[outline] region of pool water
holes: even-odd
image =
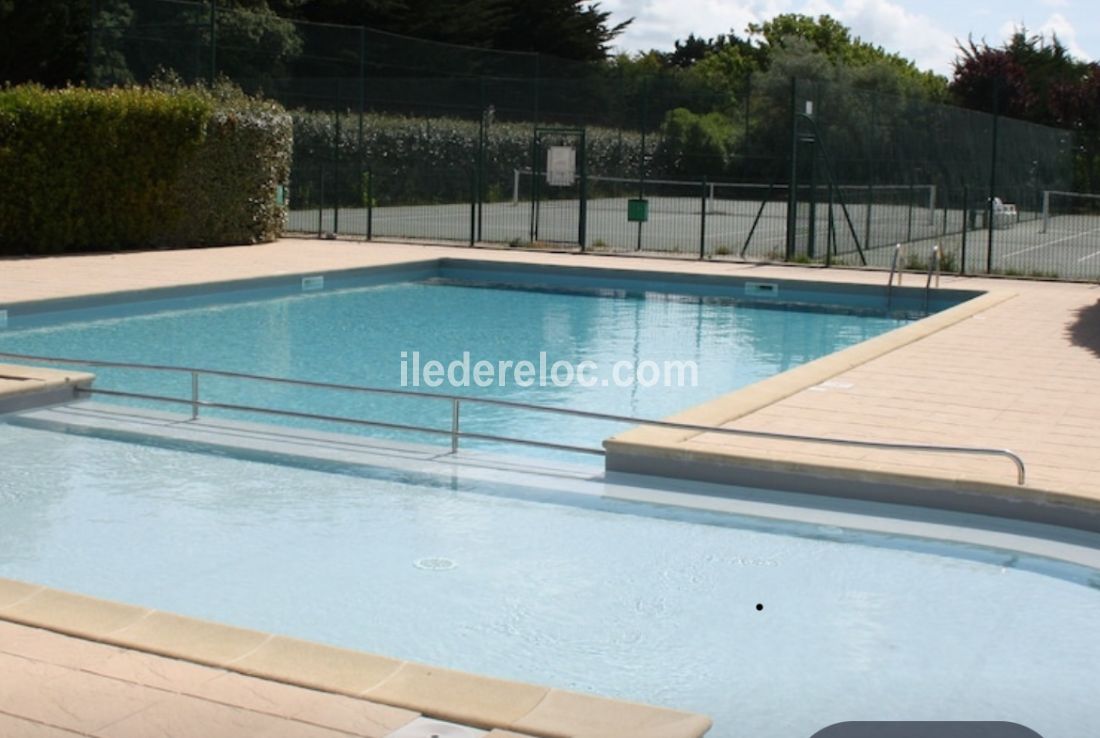
[[[410,384],[414,357],[447,365],[469,353],[471,364],[483,359],[496,368],[501,361],[541,363],[593,361],[595,386],[556,386],[552,380],[524,387],[512,373],[503,386],[409,387],[423,392],[442,392],[641,417],[660,418],[880,334],[907,322],[902,318],[809,306],[749,305],[720,296],[675,294],[683,285],[657,283],[632,290],[505,287],[509,275],[491,274],[494,284],[472,281],[476,272],[459,281],[424,279],[378,283],[312,292],[286,290],[265,299],[243,300],[212,293],[200,299],[158,302],[155,309],[75,310],[27,319],[13,317],[0,336],[0,352],[199,367],[326,382],[401,388],[403,365]],[[452,409],[444,402],[350,394],[220,379],[203,379],[202,399],[449,429]],[[560,415],[535,414],[497,407],[468,405],[463,408],[462,430],[593,447],[629,426]],[[95,368],[97,387],[189,397],[190,378]],[[633,368],[650,361],[661,373],[657,386],[618,382],[612,370],[618,361],[629,365],[617,378],[630,380]],[[686,386],[676,386],[680,373],[666,361],[695,365],[697,374],[685,373]],[[372,430],[376,434],[422,442],[439,439]]]
[[[1095,689],[1100,650],[1100,574],[1082,569],[1051,577],[1024,556],[928,543],[915,549],[903,539],[770,521],[767,525],[728,515],[491,485],[397,473],[353,476],[0,424],[0,520],[0,575],[189,615],[485,674],[701,712],[714,717],[713,738],[809,736],[827,725],[846,720],[1005,720],[1025,724],[1047,738],[1100,735],[1100,708]]]

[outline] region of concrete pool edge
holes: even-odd
[[[711,728],[711,720],[703,715],[477,675],[207,621],[92,597],[0,577],[0,619],[87,640],[218,668],[245,675],[419,712],[427,716],[488,730],[510,730],[541,738],[594,738],[627,734],[641,738],[698,738]]]
[[[94,374],[72,370],[64,370],[0,363],[0,414],[15,412],[26,409],[68,402],[74,400],[78,389],[90,387],[95,378]]]
[[[955,306],[839,351],[821,357],[768,378],[684,410],[663,419],[667,421],[716,427],[730,422],[895,350],[911,344],[1016,297],[1016,293],[1008,291],[989,291]],[[698,436],[698,432],[665,429],[639,426],[605,440],[604,445],[609,452],[621,444],[644,445],[665,449],[674,448],[676,443]]]
[[[979,504],[979,513],[1063,525],[1074,519],[1061,514],[1050,516],[1050,510],[1076,510],[1089,516],[1084,527],[1088,530],[1100,530],[1100,505],[1086,497],[1043,490],[1033,486],[1017,486],[961,474],[953,477],[893,471],[886,465],[837,460],[836,464],[800,461],[794,444],[806,441],[791,441],[791,452],[773,453],[726,449],[697,441],[705,432],[639,426],[604,440],[607,471],[699,480],[707,482],[776,488],[853,498],[933,506],[962,511],[974,511],[971,500],[998,500],[1006,504]],[[887,354],[914,343],[1015,298],[1017,293],[1009,291],[989,291],[971,300],[843,350],[830,354],[664,419],[668,421],[719,428]],[[933,490],[938,494],[917,496],[913,490]],[[1010,479],[1010,466],[1005,462],[1005,480]],[[892,441],[888,438],[867,438],[871,441]],[[884,496],[875,491],[883,487]]]

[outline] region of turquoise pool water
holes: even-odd
[[[351,476],[0,424],[0,520],[0,574],[84,593],[469,671],[703,712],[714,717],[713,738],[807,738],[827,725],[846,720],[1004,720],[1028,725],[1046,738],[1078,738],[1100,734],[1096,681],[1100,647],[1100,573],[1037,561],[1020,554],[613,500],[523,487],[394,473]]]
[[[11,309],[7,330],[0,331],[0,351],[52,356],[199,367],[327,382],[401,388],[403,357],[407,381],[412,382],[412,357],[449,364],[468,354],[471,362],[541,364],[591,362],[593,386],[556,386],[552,380],[523,387],[514,375],[502,386],[419,387],[420,392],[445,392],[657,419],[875,336],[907,322],[905,316],[885,316],[882,295],[855,296],[841,292],[790,293],[799,303],[787,303],[787,289],[776,299],[745,303],[745,282],[643,281],[582,273],[484,271],[466,268],[328,278],[324,290],[304,292],[298,282],[262,287],[244,285],[237,291],[92,306],[72,305],[53,311]],[[387,421],[449,429],[451,406],[440,402],[353,395],[220,379],[202,380],[203,399]],[[584,419],[523,413],[507,408],[464,406],[462,430],[594,447],[626,426]],[[97,369],[97,387],[188,397],[190,378]],[[657,386],[630,381],[631,369],[649,363],[658,370]],[[428,443],[439,439],[388,432],[387,436]],[[698,368],[680,375],[670,362]],[[665,379],[675,384],[682,375],[688,386],[665,386]],[[613,368],[621,361],[628,367],[616,376]]]

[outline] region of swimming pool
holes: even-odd
[[[1028,724],[1048,738],[1092,732],[1100,723],[1088,686],[1100,647],[1095,620],[1100,580],[1094,565],[1070,564],[1007,539],[939,543],[947,528],[885,527],[887,508],[854,503],[855,517],[799,522],[806,499],[767,492],[774,515],[754,518],[736,505],[745,490],[601,475],[595,468],[556,472],[558,461],[540,463],[541,475],[505,473],[509,458],[453,459],[431,472],[419,468],[437,458],[412,455],[385,468],[316,460],[222,448],[210,455],[180,441],[123,442],[112,430],[87,426],[77,435],[28,426],[30,414],[0,426],[0,452],[7,463],[0,485],[0,513],[10,525],[0,543],[0,575],[108,598],[479,673],[703,712],[715,717],[714,737],[809,735],[832,722],[860,719],[998,719]],[[424,264],[7,307],[0,351],[186,365],[385,387],[399,386],[402,350],[447,362],[469,349],[477,360],[529,359],[546,350],[553,361],[690,360],[699,364],[699,382],[689,387],[469,386],[460,393],[657,418],[844,348],[974,296],[974,292],[855,287],[601,270],[525,268],[442,260]],[[447,426],[449,409],[408,400],[359,399],[315,389],[307,394],[249,382],[204,379],[203,398]],[[623,427],[565,418],[552,424],[492,408],[463,422],[504,435],[595,445]],[[96,386],[188,396],[187,378],[100,369]],[[1076,531],[1076,547],[1096,551],[1096,536]],[[288,437],[316,447],[305,423]],[[899,519],[927,518],[932,512],[910,510]]]
[[[974,296],[973,292],[946,290],[896,290],[888,301],[883,289],[663,274],[647,275],[615,270],[503,267],[498,264],[441,260],[431,264],[239,283],[215,288],[192,288],[92,299],[7,306],[7,328],[0,331],[0,352],[199,367],[327,382],[452,393],[639,417],[662,417],[889,331],[928,310],[938,310]],[[450,426],[450,408],[440,402],[361,395],[222,379],[204,380],[202,396],[208,400],[371,419],[444,429]],[[524,414],[508,408],[481,406],[464,411],[463,430],[592,447],[626,426],[584,418]],[[191,393],[188,377],[96,368],[96,387],[186,397]],[[447,367],[466,360],[465,383],[432,388],[416,369],[436,360]],[[529,362],[538,372],[525,383],[514,373],[502,372],[487,387],[474,382],[469,369],[479,361],[492,367]],[[592,384],[562,383],[546,369],[560,362],[573,367],[590,363]],[[649,385],[640,369],[656,367],[655,384]],[[412,440],[407,434],[391,431],[386,436]]]
[[[5,473],[0,476],[0,575],[189,615],[485,674],[701,712],[715,718],[714,738],[806,736],[841,720],[1009,720],[1030,726],[1046,738],[1077,738],[1100,729],[1094,684],[1100,653],[1100,571],[984,544],[936,542],[923,528],[859,531],[889,517],[888,508],[860,505],[862,513],[787,522],[779,508],[796,498],[761,493],[778,517],[753,517],[730,510],[742,491],[661,482],[675,497],[613,480],[500,474],[480,478],[458,467],[419,474],[366,468],[338,473],[324,464],[275,465],[248,459],[0,424]],[[1075,545],[1097,545],[1096,537],[1081,533]]]

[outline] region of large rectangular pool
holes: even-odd
[[[925,313],[955,304],[976,294],[963,291],[896,290],[888,297],[883,288],[825,286],[807,283],[560,268],[524,268],[445,260],[425,265],[250,282],[69,301],[8,305],[6,328],[0,330],[0,352],[195,367],[334,383],[451,393],[638,417],[660,418],[889,331]],[[447,429],[451,421],[451,407],[438,402],[223,380],[204,380],[202,399]],[[506,408],[472,405],[464,409],[463,431],[592,447],[625,426],[585,418],[525,413]],[[98,369],[96,387],[188,397],[191,389],[188,376]],[[426,370],[432,361],[447,370],[440,386]],[[479,362],[495,370],[488,383],[473,374]],[[517,367],[527,361],[534,372],[523,377]],[[374,431],[405,439],[408,433]]]

